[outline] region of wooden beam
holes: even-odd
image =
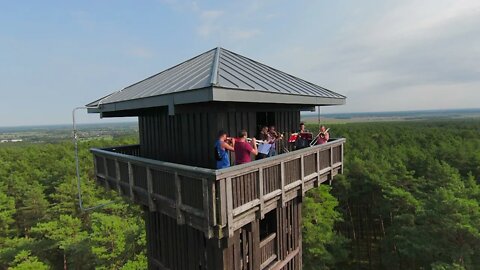
[[[284,260],[274,265],[271,269],[272,270],[279,270],[281,269],[292,260],[295,256],[299,254],[299,248],[296,248],[296,249],[286,256]]]
[[[305,190],[304,186],[305,180],[305,174],[304,159],[304,155],[302,155],[300,159],[301,179],[301,196],[303,197],[305,194]]]
[[[280,176],[281,184],[280,184],[282,192],[281,195],[281,203],[283,208],[285,205],[285,171],[285,163],[283,160],[281,163],[280,174],[282,175]]]
[[[121,188],[120,181],[121,183],[120,167],[119,162],[116,158],[115,160],[115,164],[116,178],[116,182],[117,188],[116,186],[117,191],[121,196],[122,194]]]
[[[333,147],[330,147],[330,175],[329,184],[331,185],[333,177]]]
[[[341,160],[341,162],[342,166],[341,164],[340,174],[343,174],[344,172],[344,144],[341,144],[341,158],[340,156]]]
[[[185,220],[182,213],[181,207],[182,203],[181,188],[181,180],[177,172],[176,171],[174,175],[175,179],[175,198],[176,206],[177,224],[179,225],[183,225],[185,222]]]
[[[260,212],[259,210],[260,215],[260,219],[263,219],[264,217],[263,211],[264,205],[264,186],[263,171],[263,167],[261,167],[260,169],[259,167],[258,178],[259,197],[260,199]]]
[[[261,202],[260,199],[255,199],[234,209],[233,210],[233,216],[236,216],[258,205],[260,205]]]
[[[232,180],[229,176],[225,179],[226,183],[226,192],[227,212],[227,217],[228,237],[232,237],[234,233],[233,226],[233,201],[232,184]]]
[[[105,187],[108,191],[111,190],[111,187],[109,182],[107,178],[108,178],[109,174],[108,172],[107,159],[106,157],[103,157],[103,162],[105,173]]]
[[[128,173],[129,183],[130,199],[133,201],[135,201],[135,197],[133,189],[134,185],[134,182],[133,169],[132,165],[129,161],[128,164]]]
[[[211,207],[213,212],[214,210],[214,204],[211,206],[210,202],[210,198],[213,197],[213,194],[210,194],[208,181],[206,178],[202,178],[203,201],[203,207],[204,217],[205,225],[204,223],[205,229],[204,227],[205,237],[208,239],[212,237],[213,233],[211,225],[215,225],[211,223],[210,211],[210,207]]]
[[[156,206],[153,198],[152,195],[154,192],[153,190],[152,175],[151,169],[148,167],[146,167],[147,181],[148,201],[149,211],[156,211]]]

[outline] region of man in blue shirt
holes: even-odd
[[[226,168],[230,166],[230,160],[228,151],[234,151],[235,140],[234,138],[230,138],[232,145],[228,144],[227,141],[227,133],[222,130],[218,132],[218,138],[215,144],[215,151],[216,167],[217,169],[221,169]]]

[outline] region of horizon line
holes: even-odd
[[[436,112],[457,111],[461,111],[476,110],[480,111],[480,108],[452,108],[448,109],[429,109],[407,110],[403,110],[381,111],[360,111],[348,112],[326,113],[321,113],[321,115],[332,115],[353,114],[357,114],[380,113],[394,113],[417,112]],[[11,128],[30,127],[34,127],[57,126],[71,126],[73,123],[60,123],[58,124],[52,124],[24,125],[0,126],[0,128]],[[127,121],[112,122],[107,124],[117,124],[134,123],[139,120],[129,120],[131,121],[125,120]],[[100,122],[90,122],[86,123],[76,124],[78,125],[98,125],[103,124]],[[308,111],[303,113],[309,113],[316,114],[316,111]]]

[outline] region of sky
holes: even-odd
[[[107,0],[87,1],[12,1],[0,0],[0,126],[9,126],[71,123],[71,109],[86,104],[210,49],[220,46],[347,96],[347,105],[331,107],[321,110],[327,113],[443,109],[480,107],[480,1],[476,0],[330,1],[255,1],[251,0],[213,1],[150,0],[136,1]],[[88,115],[83,111],[78,113],[80,122],[98,121],[98,115]]]

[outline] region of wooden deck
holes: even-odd
[[[325,144],[286,153],[277,156],[219,170],[208,169],[160,161],[141,157],[139,146],[135,145],[91,150],[94,155],[96,181],[108,189],[113,189],[137,203],[147,206],[150,211],[157,211],[176,219],[178,224],[186,224],[203,232],[207,238],[232,236],[236,230],[276,208],[279,203],[283,205],[293,198],[304,195],[306,191],[332,178],[343,170],[343,147],[346,139],[337,139]],[[265,255],[267,258],[272,251],[265,250]],[[270,248],[266,242],[264,248]]]

